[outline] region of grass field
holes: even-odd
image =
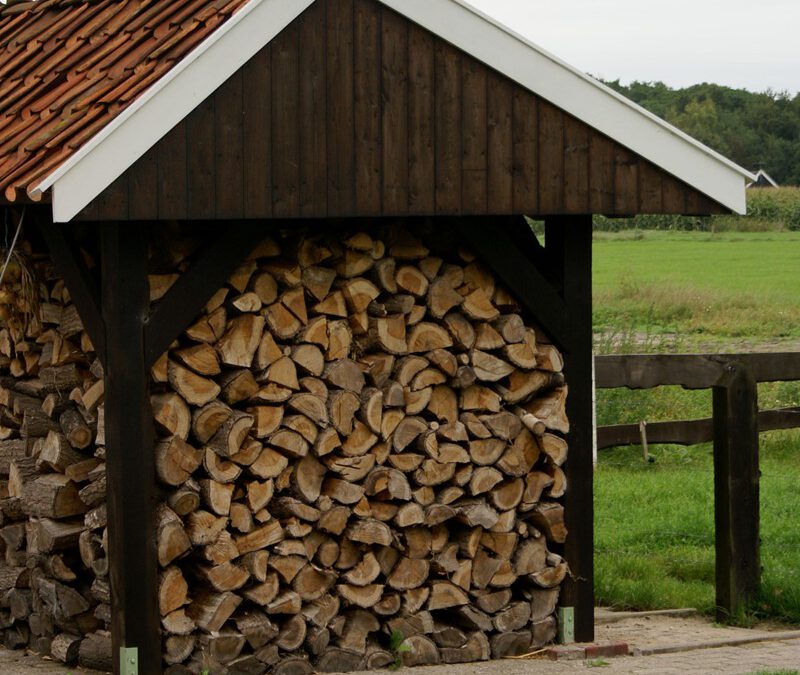
[[[724,341],[736,338],[771,340],[778,338],[800,338],[800,232],[741,232],[711,233],[703,232],[631,231],[595,234],[594,254],[595,322],[596,330],[607,332],[624,331],[679,334],[686,343],[701,341]]]
[[[800,232],[744,233],[654,232],[647,231],[597,235],[594,248],[595,322],[597,351],[693,351],[698,348],[740,352],[742,345],[777,346],[777,337],[789,344],[800,345]],[[710,445],[692,447],[658,446],[651,448],[655,463],[644,464],[639,447],[602,451],[595,481],[597,588],[599,602],[621,607],[646,608],[692,606],[711,612],[714,606],[713,474]],[[800,462],[800,432],[776,432],[762,435],[762,535],[763,593],[755,613],[800,624]],[[710,415],[711,392],[687,392],[673,386],[645,391],[607,390],[598,392],[598,424],[706,417]],[[800,404],[800,382],[760,385],[759,394],[761,408]]]

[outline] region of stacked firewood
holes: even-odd
[[[28,245],[22,242],[0,286],[0,635],[6,648],[26,647],[70,664],[78,662],[88,667],[109,669],[111,648],[109,632],[110,600],[108,575],[103,434],[103,373],[64,283],[54,277],[46,258],[33,256]]]
[[[155,448],[158,479],[165,494],[158,513],[159,597],[167,672],[334,672],[381,667],[395,661],[399,640],[407,646],[399,653],[405,664],[456,663],[528,653],[554,638],[558,588],[569,570],[555,550],[565,541],[563,506],[567,390],[559,351],[524,317],[519,304],[477,258],[444,233],[410,232],[397,225],[362,232],[292,232],[264,240],[153,368],[152,406],[159,439]],[[166,266],[150,277],[151,295],[156,302],[179,276]]]

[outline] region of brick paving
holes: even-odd
[[[413,670],[414,675],[574,675],[580,673],[588,675],[606,675],[646,673],[656,675],[703,675],[708,674],[749,675],[758,671],[800,670],[800,638],[775,640],[770,636],[788,631],[787,626],[763,625],[756,630],[715,626],[711,621],[700,617],[633,616],[620,621],[604,621],[601,612],[597,622],[597,640],[599,644],[624,641],[635,650],[666,649],[680,645],[687,647],[683,651],[642,656],[627,656],[594,660],[549,661],[538,658],[419,668]],[[0,675],[15,675],[98,675],[91,671],[64,667],[36,656],[0,650]],[[736,646],[700,648],[704,644],[727,640],[749,639],[762,637],[765,641]]]

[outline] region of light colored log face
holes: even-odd
[[[193,670],[303,672],[382,667],[391,661],[388,636],[399,630],[414,649],[406,664],[459,663],[533,650],[551,631],[559,587],[569,570],[552,550],[566,538],[561,500],[567,488],[563,466],[568,460],[564,359],[486,266],[448,231],[410,231],[393,223],[359,231],[289,230],[262,243],[208,302],[151,370],[151,396],[156,434],[154,457],[162,502],[155,534],[160,567],[158,589],[166,664]],[[103,374],[62,281],[47,280],[40,325],[25,331],[19,324],[0,322],[0,374],[19,381],[0,390],[3,437],[0,441],[0,482],[8,482],[9,497],[2,502],[7,587],[26,590],[15,595],[14,620],[30,623],[31,640],[53,639],[53,656],[67,662],[103,643],[109,620]],[[192,248],[169,236],[152,278],[152,302],[158,302],[189,265]],[[66,387],[62,396],[42,385],[42,369]],[[14,290],[15,278],[0,290]]]

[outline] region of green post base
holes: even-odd
[[[558,622],[558,632],[557,639],[560,644],[570,644],[575,642],[575,632],[574,611],[574,607],[559,607],[557,616]]]
[[[139,675],[138,660],[138,648],[124,648],[120,648],[120,675]]]

